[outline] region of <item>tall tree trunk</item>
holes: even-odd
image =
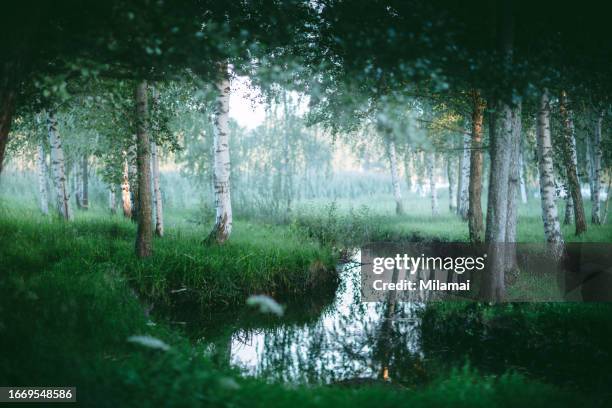
[[[568,183],[567,179],[563,185],[565,205],[564,225],[570,225],[574,223],[574,206],[572,197]]]
[[[519,101],[512,111],[512,130],[510,142],[510,147],[508,189],[506,232],[506,271],[515,271],[517,268],[517,262],[515,244],[517,240],[518,203],[520,170],[520,153],[522,125],[521,120],[521,105]]]
[[[527,187],[526,178],[524,155],[522,148],[520,148],[519,161],[519,178],[520,186],[521,202],[525,205],[528,201]]]
[[[460,171],[458,192],[457,194],[458,198],[457,213],[463,220],[468,220],[469,198],[469,190],[470,168],[470,134],[464,134],[463,139],[463,149],[460,161]]]
[[[404,176],[405,178],[407,191],[413,191],[413,184],[412,179],[413,175],[413,171],[412,154],[409,146],[406,146],[404,156]]]
[[[233,220],[230,191],[230,165],[229,142],[229,114],[230,82],[227,62],[223,62],[219,64],[220,76],[216,84],[217,92],[214,126],[215,127],[214,140],[214,190],[216,214],[215,224],[209,237],[218,243],[224,243],[229,237],[231,233]]]
[[[434,153],[428,154],[426,166],[427,170],[427,175],[429,183],[430,190],[431,204],[432,216],[437,216],[439,213],[437,194],[437,190],[436,185],[434,173],[435,155]]]
[[[482,277],[480,288],[480,296],[482,300],[501,301],[505,298],[505,274],[507,253],[506,246],[508,215],[508,198],[511,153],[514,148],[513,143],[515,133],[513,111],[508,102],[501,99],[496,107],[501,114],[501,129],[497,128],[497,114],[495,110],[491,111],[489,123],[490,155],[491,163],[490,167],[485,239],[488,244],[488,254],[487,269]],[[507,76],[512,68],[513,19],[512,0],[501,0],[501,4],[498,25],[500,48],[504,57],[501,69],[502,73]],[[508,93],[505,97],[509,97],[512,93]]]
[[[78,209],[82,209],[82,186],[81,182],[82,178],[81,170],[82,170],[78,162],[74,160],[72,168],[73,191],[75,198],[75,202]]]
[[[556,192],[555,189],[553,159],[553,153],[550,124],[550,104],[547,90],[541,94],[537,115],[537,123],[536,134],[538,158],[539,180],[542,211],[542,216],[546,241],[559,249],[563,242],[555,199]],[[561,253],[560,249],[554,251],[559,257]]]
[[[60,217],[65,220],[72,220],[72,211],[70,205],[70,200],[67,183],[65,168],[65,163],[61,140],[57,128],[57,121],[53,112],[49,112],[47,118],[48,131],[51,149],[51,162],[52,166],[54,183],[56,192],[56,204]]]
[[[121,185],[121,192],[122,206],[124,217],[128,218],[132,218],[132,204],[131,197],[132,197],[130,189],[129,170],[127,155],[124,161],[123,176],[123,181]]]
[[[39,187],[39,192],[40,206],[41,210],[44,215],[48,215],[49,211],[48,206],[47,176],[47,169],[44,150],[42,142],[38,144],[37,151],[37,164]]]
[[[138,257],[142,258],[150,256],[152,252],[152,225],[150,163],[151,159],[148,123],[147,90],[147,81],[141,81],[137,86],[135,94],[137,126],[137,151],[138,185],[138,224],[136,244],[136,253]]]
[[[109,209],[111,214],[114,215],[116,214],[116,195],[115,191],[116,187],[113,183],[109,187]]]
[[[589,133],[585,139],[585,161],[589,187],[591,203],[593,201],[594,193],[594,154],[592,145],[593,139]],[[592,210],[593,212],[593,205]]]
[[[155,232],[157,236],[162,237],[164,233],[163,208],[162,197],[160,186],[159,161],[157,145],[154,140],[151,143],[151,151],[153,187],[156,219],[155,222]]]
[[[138,218],[139,204],[140,203],[138,195],[139,195],[138,177],[137,160],[137,135],[133,135],[133,140],[132,144],[130,144],[127,155],[128,155],[128,177],[130,186],[131,214],[131,219],[137,223]]]
[[[563,91],[561,96],[560,111],[564,124],[564,131],[565,141],[563,150],[565,158],[568,184],[572,199],[574,208],[574,215],[576,227],[576,236],[586,232],[587,228],[579,180],[577,173],[577,161],[576,146],[572,114],[568,105],[567,93]]]
[[[449,184],[448,190],[449,198],[449,209],[452,214],[455,210],[456,201],[454,196],[455,182],[455,177],[454,170],[452,163],[451,157],[449,156],[446,162],[447,166],[446,171],[447,169],[447,176]]]
[[[482,185],[482,173],[483,161],[482,152],[483,116],[485,105],[478,91],[473,91],[472,96],[473,109],[472,112],[472,136],[470,160],[469,186],[468,190],[469,194],[468,222],[470,242],[477,243],[482,242],[483,224],[483,219],[481,199]]]
[[[81,199],[81,203],[82,209],[87,210],[88,208],[88,193],[89,189],[88,182],[89,181],[88,176],[88,158],[86,154],[84,154],[82,160],[82,168],[81,172],[82,176]]]
[[[601,139],[603,116],[603,111],[598,114],[598,115],[595,121],[592,144],[591,148],[592,154],[592,163],[593,183],[592,193],[592,223],[598,225],[602,224],[600,196],[601,184],[601,170],[602,156]]]
[[[506,255],[505,249],[508,206],[508,189],[511,143],[513,134],[512,117],[512,109],[506,102],[499,103],[502,122],[501,129],[497,129],[496,112],[490,112],[489,129],[491,165],[489,175],[489,183],[485,238],[485,242],[489,244],[488,249],[488,270],[483,275],[480,290],[480,299],[492,301],[500,301],[504,299],[505,293],[505,283],[504,278]]]
[[[401,215],[404,213],[403,208],[401,192],[399,171],[398,170],[396,151],[395,142],[391,138],[387,138],[387,145],[388,155],[390,163],[392,184],[394,197],[396,204],[396,214]]]

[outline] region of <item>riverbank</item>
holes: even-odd
[[[42,272],[70,271],[75,278],[98,272],[106,276],[125,281],[147,303],[169,306],[178,303],[187,303],[202,310],[242,305],[249,295],[262,293],[283,298],[302,297],[314,292],[320,293],[326,287],[332,295],[337,283],[336,265],[337,257],[330,248],[298,234],[285,226],[269,226],[257,222],[237,221],[231,241],[222,246],[203,244],[207,231],[203,226],[183,224],[176,228],[168,228],[164,238],[154,240],[154,255],[146,260],[138,260],[134,255],[135,224],[120,217],[93,213],[82,214],[73,222],[63,223],[29,210],[6,210],[0,220],[1,240],[4,267],[10,272],[14,272],[26,279]]]

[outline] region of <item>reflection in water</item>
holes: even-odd
[[[229,344],[230,364],[241,368],[246,375],[261,376],[274,380],[288,382],[329,383],[336,382],[350,383],[376,380],[388,380],[406,383],[413,383],[421,380],[420,361],[423,357],[419,347],[419,323],[416,312],[422,308],[422,304],[411,302],[399,302],[391,295],[386,302],[364,303],[360,301],[360,256],[358,252],[353,262],[343,265],[340,273],[342,281],[332,307],[321,315],[314,323],[281,325],[273,328],[257,329],[241,329],[233,333]]]

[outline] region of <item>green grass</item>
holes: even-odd
[[[242,304],[249,294],[262,293],[283,297],[302,296],[315,290],[320,291],[322,286],[330,286],[332,293],[338,278],[335,269],[336,259],[330,249],[300,235],[286,226],[270,226],[255,222],[237,221],[234,226],[235,231],[230,242],[222,246],[202,244],[208,230],[206,226],[185,223],[173,228],[168,228],[165,237],[154,241],[154,255],[147,260],[138,260],[134,255],[135,225],[122,217],[81,212],[74,222],[65,223],[37,214],[35,210],[7,210],[5,206],[0,223],[3,267],[28,277],[46,270],[62,271],[71,270],[77,276],[94,270],[124,279],[139,293],[156,302],[193,302],[203,307],[220,307]]]
[[[404,198],[405,215],[395,215],[395,204],[392,195],[365,196],[358,199],[341,199],[331,202],[327,200],[308,200],[297,205],[295,223],[317,238],[339,244],[345,244],[357,246],[372,241],[390,241],[422,239],[455,242],[467,242],[469,238],[468,224],[449,210],[447,197],[442,196],[439,203],[439,215],[432,217],[429,198],[410,194]],[[518,242],[534,243],[545,242],[543,223],[541,217],[540,201],[532,197],[527,204],[519,203],[519,218],[517,228]],[[588,231],[580,236],[575,236],[574,225],[562,225],[562,233],[566,242],[612,242],[612,217],[608,217],[606,225],[593,225],[588,222]],[[585,213],[590,221],[590,203],[587,199],[585,203]],[[563,214],[565,205],[559,201],[559,214]],[[486,203],[482,207],[486,212]]]

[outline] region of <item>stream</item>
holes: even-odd
[[[229,322],[217,326],[216,331],[205,325],[196,333],[210,333],[202,337],[214,342],[218,357],[238,369],[246,376],[252,376],[289,383],[332,384],[358,385],[383,381],[417,383],[422,373],[420,369],[423,356],[420,346],[418,313],[424,306],[419,302],[360,302],[360,255],[358,251],[351,262],[339,265],[340,283],[332,303],[322,308],[302,307],[304,303],[287,305],[287,315],[281,318],[252,314],[232,322],[231,318],[217,317],[213,320]]]

